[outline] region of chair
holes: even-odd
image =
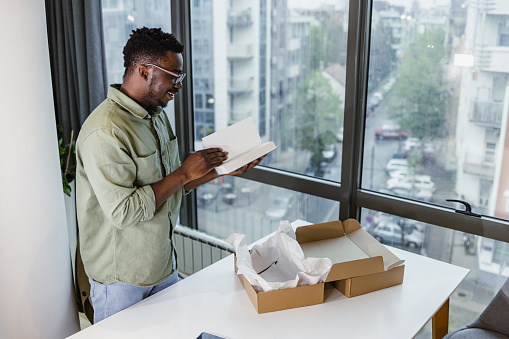
[[[477,319],[471,323],[461,328],[446,335],[443,339],[509,339],[509,278],[504,284],[490,303]]]

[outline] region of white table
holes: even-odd
[[[162,338],[195,339],[202,331],[216,334],[230,339],[265,338],[375,338],[408,339],[414,337],[433,316],[433,338],[441,338],[447,331],[449,308],[449,297],[468,273],[468,269],[456,266],[394,248],[389,248],[399,257],[406,260],[404,283],[400,285],[352,298],[347,298],[332,287],[326,289],[326,298],[323,304],[262,314],[257,314],[234,271],[233,255],[223,259],[171,287],[72,336],[73,339],[88,338],[120,338]]]

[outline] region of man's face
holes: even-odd
[[[144,98],[150,108],[154,108],[158,106],[166,107],[169,101],[172,100],[182,86],[182,84],[175,86],[176,78],[163,70],[161,68],[176,74],[181,74],[183,70],[183,61],[182,54],[169,51],[168,50],[166,58],[160,61],[154,66],[149,66],[150,70],[150,74],[148,79],[147,88]]]

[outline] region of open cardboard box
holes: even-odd
[[[299,220],[291,223],[295,230],[297,240],[301,246],[305,256],[318,258],[325,257],[331,259],[333,265],[326,279],[326,283],[331,283],[347,297],[353,297],[403,283],[404,269],[403,261],[396,256],[364,230],[356,219],[349,219],[343,222],[337,221],[316,224],[312,224]],[[238,276],[258,313],[262,313],[318,304],[324,302],[324,283],[266,292],[257,292],[242,274]]]

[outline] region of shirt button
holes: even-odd
[[[82,294],[82,296],[86,296],[87,295],[86,291],[83,291]]]

